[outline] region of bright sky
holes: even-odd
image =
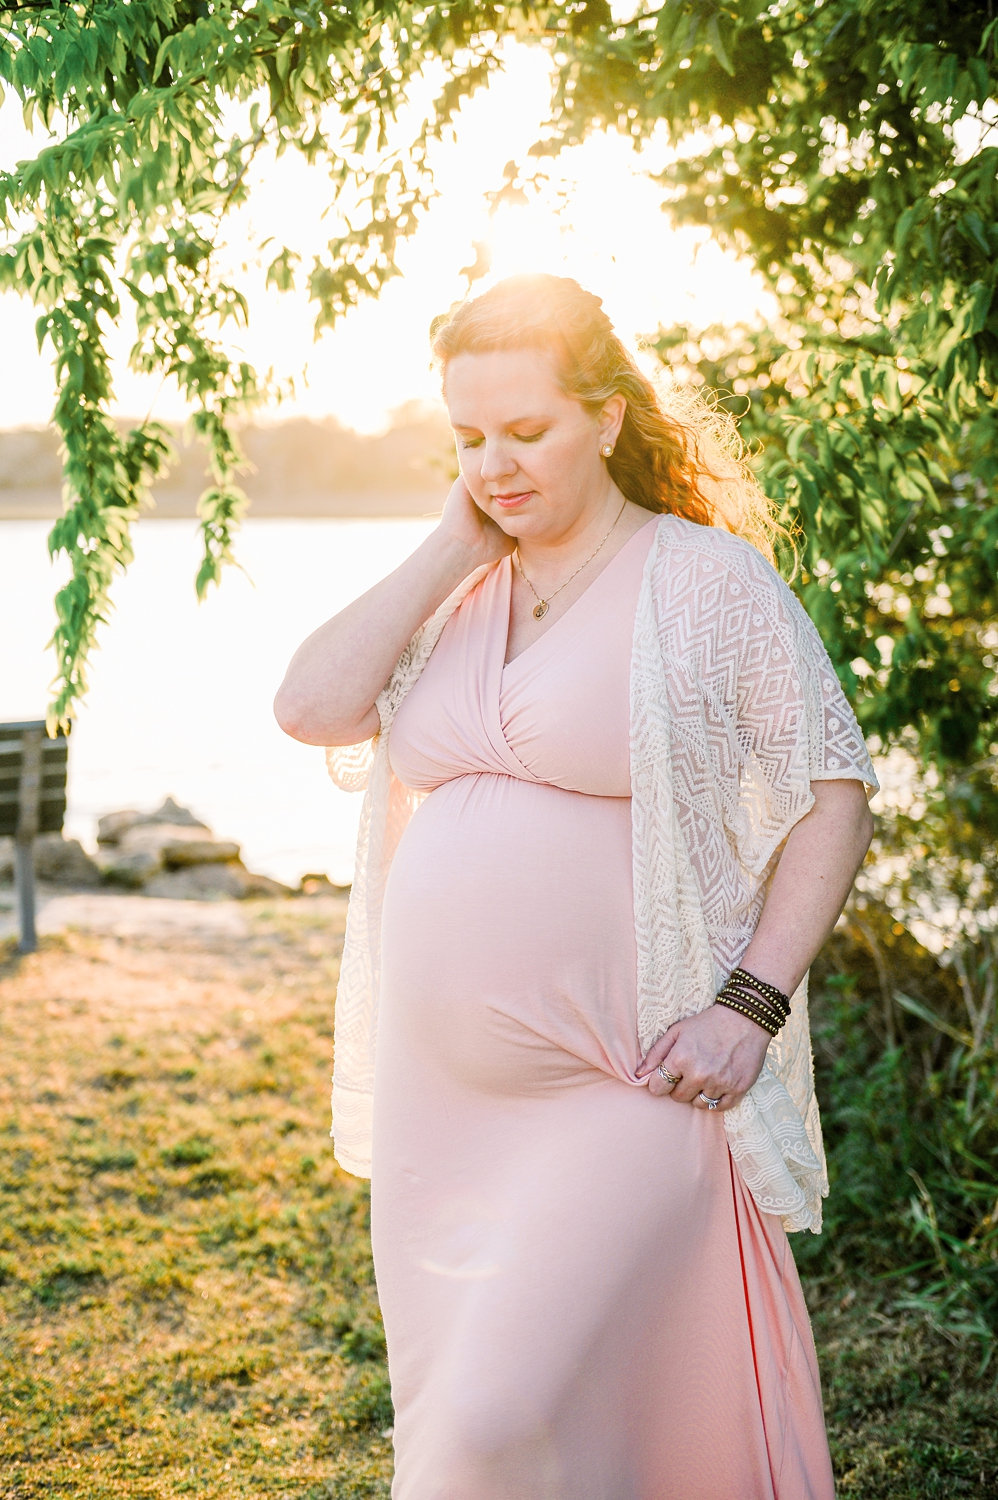
[[[259,272],[239,281],[250,295],[251,328],[228,333],[253,362],[296,380],[296,397],[273,412],[276,417],[331,414],[363,431],[381,428],[392,410],[410,400],[435,400],[439,384],[429,365],[427,331],[432,317],[468,291],[461,270],[476,260],[475,242],[487,244],[492,254],[492,277],[532,270],[569,274],[600,295],[623,340],[633,346],[661,323],[705,324],[743,319],[766,307],[765,292],[746,264],[725,257],[701,231],[675,230],[659,208],[660,193],[643,173],[666,165],[667,153],[655,142],[640,156],[618,135],[598,135],[547,166],[552,179],[538,201],[490,212],[485,194],[499,186],[506,161],[524,158],[548,111],[547,59],[539,49],[510,45],[504,73],[463,108],[456,143],[445,143],[436,154],[437,197],[418,232],[399,254],[403,275],[315,343],[306,295],[265,292]],[[224,253],[239,263],[247,254],[247,228],[304,251],[327,240],[332,229],[322,221],[323,178],[292,151],[259,173],[250,210],[226,221]],[[23,298],[0,296],[0,427],[46,423],[54,400],[49,362],[38,354],[33,329],[35,311]],[[186,415],[178,396],[166,386],[129,374],[123,363],[131,338],[122,330],[116,340],[118,412],[177,420]],[[19,109],[9,103],[0,111],[0,158],[7,164],[36,150],[21,124]],[[559,217],[554,210],[559,199],[569,205]]]

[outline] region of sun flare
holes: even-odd
[[[427,333],[432,316],[504,275],[536,270],[571,276],[599,295],[624,341],[634,348],[662,323],[696,327],[757,317],[766,304],[765,288],[746,263],[724,255],[704,230],[675,227],[661,208],[661,191],[647,174],[665,168],[669,154],[657,139],[639,152],[620,134],[601,133],[541,164],[535,185],[490,203],[510,160],[529,164],[529,149],[541,132],[549,95],[549,60],[536,49],[510,43],[505,49],[503,70],[460,109],[454,140],[440,143],[434,166],[435,198],[415,235],[398,251],[401,276],[387,284],[376,301],[364,302],[315,342],[314,309],[303,289],[283,294],[267,289],[252,248],[268,237],[299,252],[303,267],[330,236],[329,191],[304,160],[291,150],[259,171],[248,206],[230,213],[216,255],[225,258],[250,301],[249,328],[226,328],[225,337],[260,368],[294,380],[294,394],[271,412],[272,417],[332,415],[361,431],[377,431],[406,401],[438,399],[438,379],[430,366]],[[5,298],[0,304],[0,345],[24,350],[25,359],[7,358],[2,392],[5,425],[44,423],[51,409],[54,382],[46,360],[34,351],[31,310]],[[128,416],[148,410],[169,421],[187,415],[180,397],[154,379],[135,376],[126,367],[132,332],[124,326],[113,334],[118,410]],[[0,118],[0,142],[25,155],[43,142],[24,139],[8,108]],[[413,108],[432,101],[431,79]]]

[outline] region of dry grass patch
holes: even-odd
[[[333,900],[254,909],[249,938],[142,940],[69,933],[24,959],[5,949],[0,982],[0,1137],[6,1166],[0,1191],[0,1400],[6,1418],[0,1437],[0,1497],[119,1497],[375,1497],[388,1495],[391,1414],[367,1236],[367,1189],[335,1168],[327,1133],[332,1001],[344,903]]]

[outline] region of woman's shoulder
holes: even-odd
[[[697,571],[708,573],[718,567],[758,582],[787,586],[775,567],[751,541],[721,527],[701,524],[673,514],[661,516],[658,528],[658,560],[664,564],[678,557]]]
[[[716,621],[725,615],[729,633],[736,618],[744,622],[743,638],[746,644],[760,630],[771,631],[799,647],[819,641],[817,630],[800,599],[768,558],[748,539],[718,527],[702,525],[674,515],[662,516],[659,526],[655,563],[649,577],[654,611],[661,618],[678,613]]]

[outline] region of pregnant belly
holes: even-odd
[[[634,1031],[635,977],[631,873],[630,800],[595,797],[501,775],[479,774],[445,782],[426,799],[410,822],[392,864],[384,907],[382,1013],[379,1029],[379,1068],[443,1068],[474,1087],[527,1093],[591,1081],[608,1073],[632,1079],[638,1054]]]

